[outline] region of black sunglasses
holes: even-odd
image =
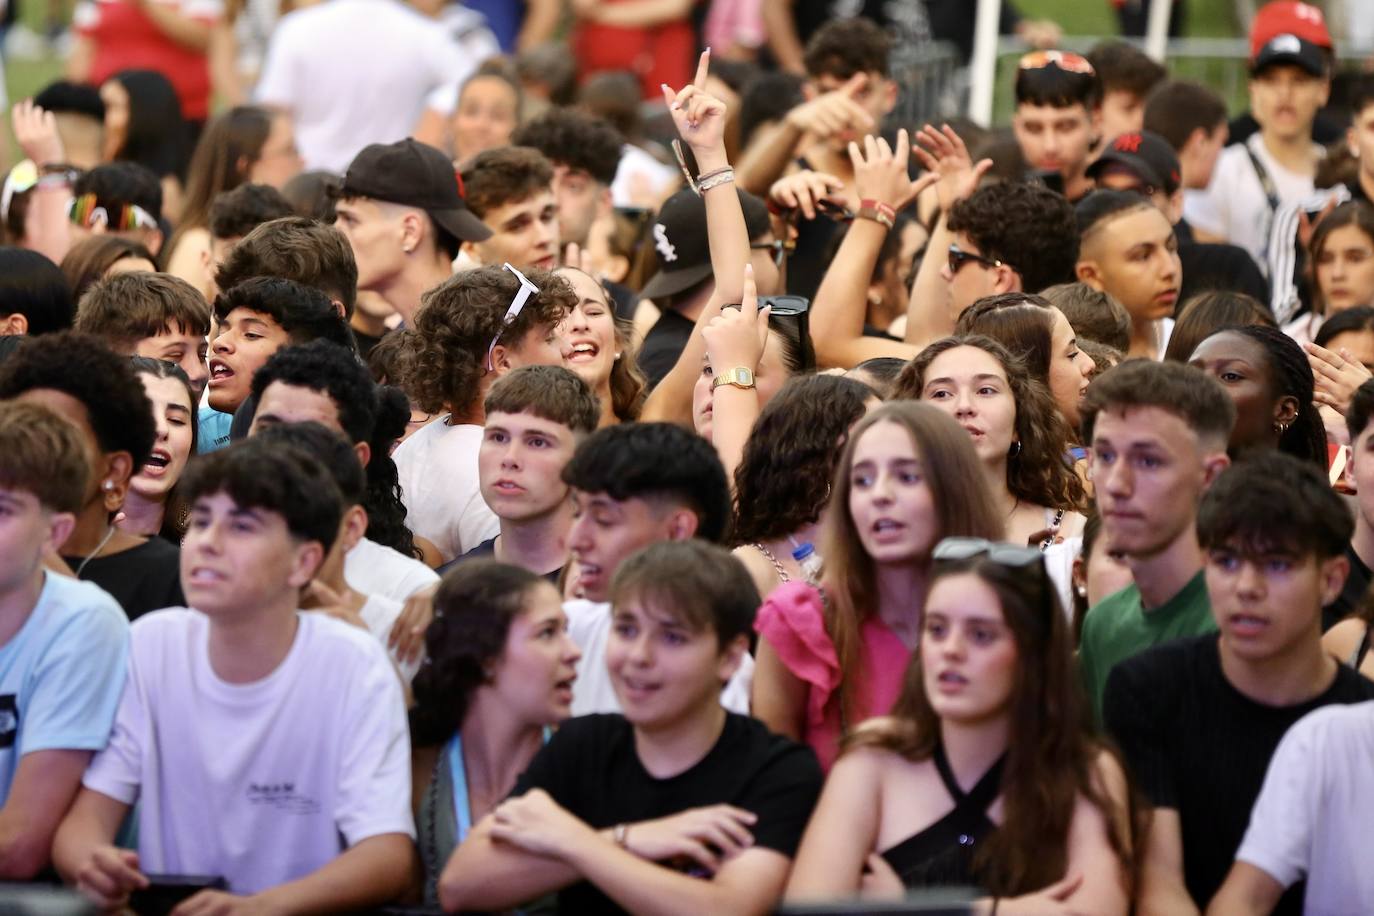
[[[755,243],[750,244],[751,250],[768,250],[772,252],[772,259],[776,267],[781,268],[788,254],[795,249],[795,240],[776,240],[771,242]]]
[[[979,263],[991,268],[1003,267],[1003,261],[990,259],[980,255],[964,251],[956,244],[950,243],[948,250],[948,265],[951,274],[957,274],[965,264],[971,261]]]

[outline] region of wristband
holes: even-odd
[[[702,196],[705,192],[722,185],[734,182],[734,173],[732,168],[728,167],[711,172],[697,180],[696,189],[698,196]]]
[[[881,224],[890,230],[894,227],[896,213],[893,207],[885,203],[872,199],[863,199],[860,203],[860,207],[856,214],[857,218],[872,220]]]

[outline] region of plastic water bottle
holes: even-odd
[[[819,586],[823,566],[822,559],[810,542],[805,542],[795,547],[792,552],[792,556],[799,566],[807,582],[813,586]]]

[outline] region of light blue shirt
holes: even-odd
[[[204,405],[198,412],[197,449],[198,454],[206,454],[223,448],[230,444],[230,432],[233,420],[233,414],[221,412]]]
[[[20,631],[0,648],[0,806],[6,801],[21,756],[34,752],[54,749],[99,751],[106,746],[124,685],[130,640],[130,624],[116,600],[97,585],[47,572],[38,602]]]

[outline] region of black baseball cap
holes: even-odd
[[[452,162],[440,150],[412,139],[406,139],[392,144],[370,144],[358,153],[349,165],[337,194],[341,198],[362,197],[424,209],[437,225],[462,241],[482,241],[491,237],[492,231],[468,209],[463,198],[461,179]]]
[[[1113,139],[1094,162],[1085,170],[1088,177],[1095,178],[1112,166],[1124,167],[1151,187],[1168,195],[1175,193],[1181,185],[1181,169],[1177,156],[1167,140],[1155,133],[1147,131],[1139,131],[1123,134]]]
[[[712,276],[705,206],[704,200],[689,188],[683,188],[665,202],[654,220],[650,240],[654,245],[658,269],[640,293],[641,298],[653,300],[668,297],[688,290]],[[770,227],[767,207],[761,199],[737,188],[748,234],[751,241],[763,234]]]
[[[1266,68],[1280,64],[1293,64],[1314,76],[1321,77],[1327,75],[1327,64],[1325,54],[1317,44],[1291,33],[1283,33],[1270,38],[1255,55],[1251,63],[1250,71],[1252,75],[1256,75]]]

